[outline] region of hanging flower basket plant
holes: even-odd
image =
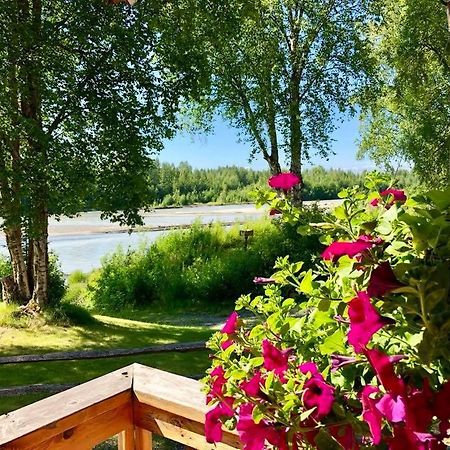
[[[317,256],[314,269],[302,270],[303,262],[291,262],[288,257],[280,258],[275,265],[275,272],[261,286],[262,294],[256,297],[242,296],[223,328],[211,338],[209,346],[213,353],[213,366],[205,379],[209,411],[206,416],[205,430],[208,443],[221,442],[223,428],[236,429],[245,450],[280,449],[338,449],[445,450],[448,446],[450,411],[450,192],[433,191],[426,195],[409,197],[402,190],[386,186],[386,180],[376,174],[367,178],[364,188],[347,189],[339,194],[344,202],[324,217],[323,222],[300,228],[299,233],[317,233],[324,246],[322,254]],[[293,224],[301,217],[302,210],[294,208],[289,201],[287,187],[272,183],[278,192],[259,193],[259,201],[280,212],[283,220]],[[246,310],[246,321],[240,317],[240,310]]]

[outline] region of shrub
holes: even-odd
[[[48,290],[48,302],[47,307],[53,308],[57,306],[61,301],[66,291],[65,276],[61,269],[57,255],[53,253],[49,253],[49,267]]]
[[[370,175],[362,188],[350,188],[340,192],[343,202],[324,220],[299,229],[303,233],[319,232],[321,242],[326,246],[312,268],[306,269],[303,262],[291,261],[289,257],[279,258],[271,281],[259,297],[241,296],[236,305],[236,311],[246,310],[252,314],[251,320],[245,320],[233,311],[220,333],[213,336],[209,344],[214,353],[213,366],[206,379],[209,405],[215,405],[206,415],[206,435],[209,442],[219,442],[222,436],[221,424],[237,429],[245,449],[260,450],[265,448],[294,449],[357,449],[362,448],[424,450],[445,449],[449,431],[450,373],[450,192],[431,191],[425,196],[407,196],[399,189],[379,189],[387,180]],[[269,195],[270,205],[283,213],[283,219],[292,225],[303,213],[292,206],[284,196]],[[287,285],[296,290],[291,297],[284,294]]]
[[[160,308],[177,307],[220,306],[242,294],[254,291],[253,274],[268,275],[272,270],[272,262],[276,257],[289,251],[294,255],[314,253],[318,243],[310,238],[299,238],[291,225],[266,220],[248,223],[244,226],[254,229],[254,236],[249,240],[248,249],[244,248],[243,238],[239,234],[241,227],[237,225],[229,228],[216,224],[205,226],[197,223],[188,229],[170,232],[149,246],[143,245],[137,250],[128,252],[118,250],[104,259],[96,280],[88,283],[89,295],[95,305],[100,308],[120,309],[128,305],[143,306],[152,304]],[[305,222],[312,217],[318,218],[319,213],[316,209],[311,212],[305,211]]]

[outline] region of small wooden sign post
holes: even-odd
[[[242,229],[244,230],[240,230],[240,236],[243,236],[244,238],[244,245],[245,249],[247,249],[248,243],[249,238],[253,236],[254,234],[254,230],[250,229]]]

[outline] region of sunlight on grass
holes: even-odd
[[[95,322],[82,326],[65,327],[53,325],[34,325],[30,322],[27,327],[15,327],[7,326],[6,320],[0,322],[0,356],[43,353],[59,351],[72,351],[105,348],[135,348],[161,344],[201,341],[207,340],[220,324],[221,318],[211,318],[207,326],[201,326],[198,317],[191,320],[189,315],[165,316],[145,311],[134,314],[135,320],[129,315],[125,318],[96,315]],[[207,350],[185,353],[171,353],[87,360],[44,362],[24,364],[14,364],[0,365],[0,387],[3,388],[40,383],[49,384],[81,383],[136,362],[178,374],[197,377],[202,376],[210,363]],[[30,394],[30,395],[2,397],[0,403],[0,414],[16,409],[46,396],[46,394]],[[0,314],[12,311],[11,307],[0,303]]]

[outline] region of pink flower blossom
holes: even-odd
[[[241,382],[239,386],[248,396],[253,397],[260,397],[261,395],[261,388],[262,376],[260,371],[257,371],[250,380]]]
[[[253,419],[252,415],[255,405],[247,403],[240,406],[238,423],[237,424],[237,429],[240,439],[244,446],[242,450],[264,450],[266,441],[271,444],[276,448],[282,450],[288,450],[286,438],[286,431],[283,429],[277,429],[265,420],[263,420],[256,424]]]
[[[324,260],[328,260],[337,261],[341,256],[346,255],[351,258],[358,257],[364,252],[384,242],[380,238],[374,239],[367,235],[362,235],[355,241],[335,241],[324,250],[321,256]]]
[[[230,335],[230,334],[234,334],[236,333],[239,317],[236,311],[233,311],[228,318],[225,324],[221,330],[221,332]]]
[[[232,407],[234,400],[232,397],[227,397],[213,409],[206,413],[205,422],[205,436],[208,443],[214,443],[221,442],[222,438],[222,426],[221,419],[226,418],[230,418],[234,416],[234,411]]]
[[[288,359],[292,349],[281,350],[276,347],[268,340],[264,339],[262,342],[262,352],[264,360],[264,368],[270,371],[274,371],[275,374],[279,376],[281,381],[284,382],[284,374],[288,368]]]
[[[258,284],[269,284],[277,282],[272,278],[259,277],[255,277],[253,280],[253,283]]]
[[[302,399],[304,406],[308,409],[316,407],[316,410],[311,414],[317,421],[328,415],[331,411],[334,400],[334,388],[325,382],[321,376],[314,376],[305,382],[304,387],[304,391]]]
[[[269,186],[275,189],[280,189],[286,191],[301,183],[301,178],[295,174],[290,172],[285,173],[281,173],[273,176],[269,178],[268,182]]]
[[[385,208],[388,209],[396,202],[403,203],[407,200],[407,198],[403,190],[392,188],[390,188],[380,192],[380,197],[387,197],[389,201],[385,204]],[[375,198],[369,203],[373,206],[378,206],[380,202],[380,198]]]
[[[304,405],[307,409],[316,408],[316,409],[311,416],[317,420],[319,420],[330,413],[334,400],[334,388],[325,382],[321,373],[319,372],[316,364],[312,362],[305,362],[298,367],[303,374],[310,374],[310,378],[304,383],[304,390],[302,400]]]
[[[405,422],[406,417],[406,408],[405,399],[400,395],[392,395],[389,393],[387,393],[378,401],[376,407],[381,414],[388,420],[393,423]]]
[[[393,200],[393,202],[404,202],[408,199],[407,198],[403,190],[401,190],[393,188],[390,188],[380,192],[380,195],[383,197],[392,196]]]
[[[382,414],[380,412],[376,407],[377,400],[373,398],[373,395],[379,392],[379,390],[376,386],[366,385],[362,390],[359,395],[363,408],[362,416],[364,421],[368,424],[372,437],[374,445],[378,445],[381,441]]]
[[[398,281],[389,263],[388,262],[384,262],[376,268],[372,272],[367,291],[370,297],[382,298],[385,294],[400,287],[404,286],[404,284]]]
[[[380,350],[374,349],[365,349],[364,352],[376,374],[378,379],[388,393],[389,391],[391,395],[400,395],[404,396],[406,387],[402,379],[395,373],[393,364],[388,356]]]
[[[234,342],[234,340],[232,339],[228,339],[226,340],[220,344],[221,349],[224,350],[228,349]]]
[[[210,376],[213,380],[211,388],[207,396],[207,405],[214,399],[223,396],[223,387],[226,383],[225,372],[222,366],[217,366],[211,371]]]
[[[349,302],[348,312],[350,320],[350,329],[348,333],[348,341],[354,348],[356,353],[361,353],[372,337],[377,331],[387,324],[392,322],[391,320],[380,316],[371,303],[370,298],[366,292],[359,292],[356,297]]]

